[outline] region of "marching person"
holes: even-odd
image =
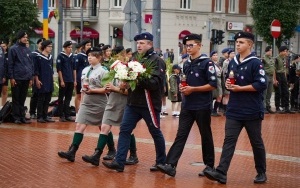
[[[88,57],[88,61],[90,65],[82,70],[81,81],[82,89],[81,89],[83,97],[80,106],[78,113],[76,117],[76,129],[74,134],[72,143],[69,148],[69,150],[65,152],[63,151],[58,152],[59,157],[64,158],[71,162],[75,162],[75,155],[83,139],[85,129],[88,125],[97,126],[99,127],[99,130],[101,130],[101,124],[104,112],[107,102],[107,92],[109,92],[105,87],[101,85],[101,81],[104,76],[108,71],[103,67],[101,63],[103,60],[103,54],[101,49],[97,47],[93,47],[88,49],[86,53]]]
[[[254,42],[254,35],[246,32],[238,32],[235,36],[236,48],[238,55],[229,63],[225,86],[230,92],[230,98],[226,114],[225,135],[220,162],[216,169],[212,169],[204,172],[205,176],[210,179],[226,185],[227,179],[227,172],[235,150],[236,145],[239,135],[243,128],[245,128],[249,138],[253,150],[256,172],[257,170],[257,175],[254,180],[254,183],[264,183],[267,181],[266,172],[266,152],[261,134],[262,122],[264,116],[263,97],[263,92],[266,88],[266,76],[261,61],[251,53]],[[228,79],[228,74],[232,71],[234,74],[234,80]]]
[[[134,90],[129,89],[128,93],[127,102],[124,112],[119,134],[118,145],[116,156],[112,162],[102,162],[105,167],[115,170],[119,172],[123,172],[128,150],[130,143],[131,133],[141,119],[144,119],[147,125],[149,131],[154,141],[156,154],[156,164],[150,168],[151,172],[157,170],[157,164],[164,164],[166,155],[165,152],[165,142],[164,137],[160,129],[160,113],[162,104],[161,99],[163,93],[164,79],[166,66],[164,62],[156,53],[153,48],[153,35],[147,32],[135,35],[134,39],[137,43],[137,48],[138,54],[143,54],[141,61],[142,65],[146,61],[150,61],[155,68],[150,78],[144,78],[140,80]],[[121,88],[123,91],[126,87]]]
[[[184,37],[183,42],[187,49],[187,53],[191,56],[185,64],[184,62],[183,73],[186,77],[187,86],[180,84],[180,90],[183,95],[182,105],[179,120],[179,125],[175,140],[167,155],[166,162],[157,166],[160,171],[170,176],[176,176],[176,168],[180,157],[184,149],[188,136],[195,121],[197,122],[201,137],[203,162],[206,166],[203,172],[198,173],[200,177],[205,175],[202,173],[213,168],[215,159],[214,146],[211,128],[211,114],[212,92],[217,86],[216,72],[215,70],[214,63],[207,57],[203,56],[200,52],[202,39],[202,35],[195,34],[191,34]]]

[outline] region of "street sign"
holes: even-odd
[[[127,0],[127,1],[124,7],[123,12],[123,13],[128,14],[137,14],[138,12],[135,2],[132,0]]]
[[[136,23],[134,22],[128,21],[124,24],[123,29],[123,35],[126,40],[131,42],[132,41],[133,41],[136,34],[138,34],[138,27]]]
[[[280,36],[281,32],[281,24],[279,20],[275,19],[274,19],[271,24],[271,34],[273,37],[274,38],[278,38]]]

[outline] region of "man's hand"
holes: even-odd
[[[11,87],[16,87],[14,86],[18,84],[16,82],[15,79],[10,79]]]
[[[65,85],[64,81],[61,81],[60,85],[61,87],[65,87]]]
[[[185,95],[186,95],[186,96],[191,94],[193,91],[193,87],[189,86],[181,86],[181,83],[180,86],[180,92]]]

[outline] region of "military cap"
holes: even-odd
[[[229,48],[225,48],[220,52],[222,53],[226,53],[231,49]]]
[[[210,53],[210,57],[212,57],[215,53],[216,55],[217,51],[213,51]]]
[[[72,45],[72,41],[68,41],[70,40],[66,41],[65,42],[63,45],[64,48]]]
[[[38,44],[46,40],[45,38],[40,38],[38,39],[36,44]]]
[[[122,46],[116,46],[116,47],[112,49],[112,54],[117,54],[124,50],[124,47]]]
[[[265,49],[265,52],[267,52],[271,50],[273,48],[271,46],[267,46]]]
[[[300,54],[295,54],[293,58],[293,60],[295,60],[299,58],[300,58]]]
[[[279,52],[282,52],[289,49],[288,48],[287,46],[280,46],[279,48]]]
[[[6,41],[2,40],[0,40],[0,45],[3,44],[7,44]]]
[[[79,43],[78,42],[75,46],[75,48],[79,48],[83,46]]]
[[[193,40],[199,40],[201,43],[202,39],[202,35],[191,33],[193,34],[188,35],[183,38],[183,43],[185,46],[186,42],[186,41]]]
[[[44,40],[41,44],[41,45],[43,49],[47,47],[48,45],[52,44],[52,41],[50,40]]]
[[[100,48],[101,48],[106,44],[103,43],[101,43],[96,46]]]
[[[144,32],[144,33],[139,34],[134,37],[135,42],[136,41],[141,40],[148,40],[153,41],[153,35],[152,34],[148,32]]]
[[[87,55],[91,52],[101,52],[102,51],[101,48],[97,47],[93,47],[91,48],[86,51],[86,55]]]
[[[106,50],[112,47],[109,45],[104,45],[102,48],[102,50]]]
[[[21,30],[17,33],[16,37],[17,39],[21,39],[22,38],[26,35],[28,34],[23,30]]]
[[[87,39],[88,40],[84,40],[81,42],[81,46],[85,46],[87,43],[91,43],[91,40]]]
[[[181,68],[178,64],[175,64],[172,66],[172,70],[176,69],[181,70]]]
[[[235,42],[238,38],[244,38],[249,39],[253,41],[254,41],[254,35],[252,33],[246,32],[240,31],[242,32],[238,32],[234,37]]]
[[[229,49],[227,53],[229,56],[230,54],[231,53],[235,51],[231,49]]]

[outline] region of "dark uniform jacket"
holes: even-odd
[[[6,73],[5,68],[6,60],[3,48],[1,46],[0,48],[0,84],[4,83],[3,82],[3,78],[7,77],[6,76]]]
[[[202,86],[208,84],[216,88],[217,86],[217,80],[215,68],[214,63],[207,57],[205,57],[201,55],[200,57],[193,60],[189,59],[185,62],[183,68],[183,72],[186,76],[186,80],[188,85],[197,87],[198,86]],[[185,96],[183,96],[182,103],[182,108],[186,109],[187,110],[196,110],[209,109],[211,108],[212,98],[212,91],[207,91],[203,92],[194,92],[189,95]]]
[[[8,63],[8,75],[9,79],[22,80],[31,80],[33,76],[34,68],[34,67],[33,63],[30,57],[31,51],[27,48],[25,44],[17,42],[16,44],[12,46],[9,50]]]
[[[89,65],[88,60],[88,58],[84,51],[81,52],[74,57],[75,59],[75,65],[76,69],[75,67],[76,73],[76,82],[79,83],[81,82],[81,77],[82,71],[85,67]]]
[[[59,71],[63,72],[62,73],[62,74],[64,82],[74,82],[74,76],[73,71],[74,71],[76,67],[75,66],[73,55],[72,53],[68,56],[65,52],[61,52],[58,56],[56,62],[57,73]]]
[[[54,88],[53,83],[53,62],[52,55],[49,55],[49,57],[44,56],[43,54],[38,54],[35,59],[34,76],[38,76],[38,78],[42,83],[41,88],[36,91],[39,93],[46,93],[53,92]]]
[[[162,95],[164,91],[165,73],[166,69],[166,65],[164,61],[157,55],[155,51],[151,48],[152,49],[148,50],[146,54],[145,54],[141,63],[146,62],[144,61],[149,61],[155,64],[155,69],[150,79],[146,79],[140,80],[139,81],[134,91],[133,92],[130,88],[129,90],[127,104],[131,106],[143,107],[147,107],[148,108],[147,102],[146,100],[145,89],[149,91],[150,95],[150,100],[151,98],[153,108],[158,111],[161,111],[162,102],[161,101]]]
[[[239,54],[234,59],[229,62],[228,69],[228,74],[231,70],[234,72],[234,76],[236,80],[234,84],[241,86],[245,86],[251,84],[257,91],[241,92],[230,92],[230,96],[229,101],[227,107],[226,116],[228,119],[239,120],[250,120],[263,119],[264,112],[263,101],[263,92],[267,87],[266,83],[267,79],[265,73],[262,63],[258,58],[252,55],[247,56],[242,62],[239,62]]]

